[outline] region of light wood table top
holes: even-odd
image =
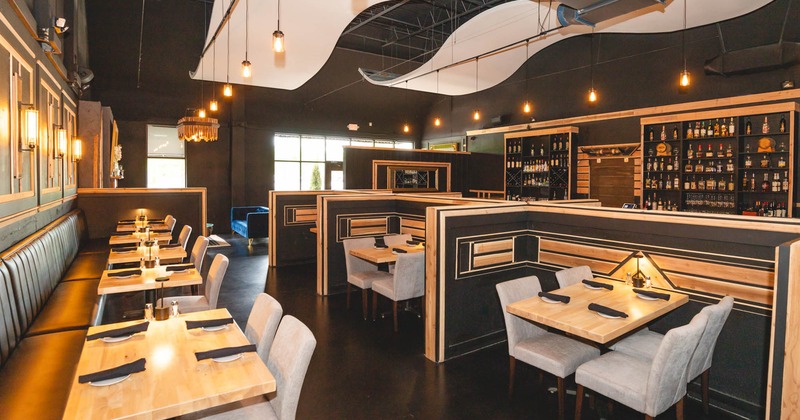
[[[414,245],[397,245],[386,248],[365,248],[351,249],[350,254],[357,257],[376,264],[385,263],[392,263],[397,261],[397,254],[392,252],[392,248],[398,248],[406,250],[409,253],[424,252],[425,250],[424,244]]]
[[[138,262],[141,258],[145,256],[145,251],[143,247],[137,247],[137,250],[116,252],[112,249],[110,252],[107,264],[116,264],[128,262]],[[182,247],[178,246],[177,247],[159,248],[159,258],[162,260],[174,260],[186,258],[186,252]]]
[[[116,232],[121,233],[127,233],[136,231],[138,225],[134,224],[124,224],[118,223],[116,228]],[[147,223],[151,230],[157,229],[158,230],[166,230],[170,228],[166,224],[162,222],[156,223]]]
[[[109,245],[133,244],[137,244],[140,242],[140,238],[139,234],[122,234],[112,235],[109,240]],[[172,235],[168,232],[164,233],[156,233],[150,232],[150,240],[157,240],[161,243],[168,243],[172,239]]]
[[[169,276],[170,280],[163,282],[163,288],[197,285],[203,282],[202,276],[196,269],[192,268],[184,272],[176,272],[166,271],[166,265],[151,269],[143,269],[142,274],[126,278],[110,277],[108,273],[112,273],[129,270],[128,269],[106,270],[103,273],[98,286],[98,295],[150,290],[154,290],[162,287],[155,279],[159,277]]]
[[[163,321],[151,321],[147,331],[134,335],[128,340],[115,343],[107,343],[99,339],[85,342],[74,378],[65,413],[64,419],[145,418],[169,418],[275,391],[277,381],[256,352],[243,353],[240,359],[222,363],[209,359],[197,361],[194,352],[249,344],[241,330],[235,323],[220,331],[210,332],[199,329],[186,330],[185,320],[199,320],[231,317],[226,308],[186,314]],[[78,376],[126,364],[142,357],[146,359],[146,370],[132,374],[120,383],[101,387],[78,383]],[[90,334],[142,322],[142,320],[88,328]]]
[[[570,304],[548,303],[537,296],[509,304],[506,309],[510,313],[521,317],[598,343],[605,344],[623,335],[688,302],[688,296],[681,294],[652,289],[654,291],[671,294],[670,300],[644,300],[632,291],[633,287],[618,282],[601,279],[594,280],[614,285],[614,290],[610,291],[606,289],[592,290],[579,283],[551,292],[571,297]],[[590,303],[596,303],[628,314],[628,318],[606,318],[587,308]]]

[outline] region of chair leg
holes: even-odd
[[[378,293],[373,292],[372,307],[372,320],[374,321],[376,320],[377,310]]]
[[[368,314],[368,299],[369,289],[362,289],[362,312],[364,320],[367,320]]]
[[[514,385],[515,377],[515,359],[513,356],[509,356],[509,374],[508,393],[510,398],[513,394]]]
[[[703,410],[706,415],[709,413],[709,382],[710,368],[701,374],[702,401],[703,405]]]
[[[676,404],[676,420],[683,420],[684,418],[683,414],[684,412],[684,402],[685,396],[681,397]]]
[[[654,420],[654,417],[649,415],[645,414],[645,419],[648,420]]]
[[[578,384],[576,391],[576,403],[575,416],[575,420],[580,420],[582,412],[582,405],[584,397],[584,389],[583,385]]]
[[[398,303],[397,301],[393,301],[393,314],[394,332],[397,333],[398,331],[398,322],[397,315]]]
[[[253,238],[249,238],[248,241],[248,246],[252,246]]]
[[[350,309],[351,289],[351,285],[348,281],[347,286],[346,295],[347,293],[346,300],[346,308],[349,309]]]
[[[425,305],[426,303],[425,298],[423,295],[420,299],[421,301],[420,310],[420,314],[422,319],[425,320]]]
[[[564,378],[557,377],[557,385],[558,407],[558,420],[564,420],[565,402],[565,397],[566,391],[564,382],[565,382]]]

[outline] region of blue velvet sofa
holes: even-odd
[[[254,238],[268,238],[268,226],[269,208],[262,206],[245,206],[243,207],[231,207],[231,218],[230,222],[232,231],[248,239],[251,245]]]

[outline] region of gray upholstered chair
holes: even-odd
[[[170,214],[168,214],[164,219],[164,223],[170,231],[170,233],[172,233],[176,224],[177,220]]]
[[[289,315],[285,315],[280,323],[270,353],[267,366],[276,378],[276,392],[263,396],[259,396],[201,411],[181,418],[236,419],[269,419],[294,420],[304,379],[316,345],[316,341],[311,331],[300,321]]]
[[[533,323],[508,313],[506,309],[508,304],[536,296],[541,290],[541,285],[537,276],[528,276],[500,283],[496,285],[505,322],[508,339],[509,359],[509,395],[513,394],[516,360],[519,360],[557,377],[557,383],[559,418],[563,418],[565,402],[565,390],[564,379],[575,372],[578,366],[599,356],[600,352],[597,348],[565,336],[548,332]]]
[[[282,307],[278,301],[271,296],[265,293],[260,293],[256,298],[248,318],[244,333],[249,342],[256,345],[258,354],[265,363],[268,361],[269,352],[275,336],[283,312]]]
[[[672,329],[665,335],[658,348],[650,360],[614,351],[605,354],[578,367],[575,378],[577,385],[576,407],[575,420],[580,419],[585,389],[589,389],[645,414],[646,419],[652,419],[676,404],[676,419],[683,420],[683,405],[686,389],[689,363],[702,335],[708,320],[707,312],[699,312],[688,325]]]
[[[206,286],[203,295],[181,296],[166,298],[171,301],[177,301],[179,306],[180,313],[196,312],[205,310],[216,309],[220,287],[229,263],[228,258],[222,254],[216,254],[209,270],[206,280]],[[161,305],[161,299],[158,304]]]
[[[184,225],[179,234],[178,241],[181,245],[184,250],[185,251],[186,251],[188,243],[188,241],[192,231],[192,227],[188,225]]]
[[[589,266],[584,265],[562,270],[555,273],[556,278],[560,289],[577,283],[584,279],[593,280],[593,274]]]
[[[362,314],[364,319],[367,320],[368,308],[368,295],[374,280],[389,278],[392,276],[387,272],[379,271],[376,265],[350,254],[350,249],[369,248],[374,246],[375,240],[370,237],[366,238],[347,239],[343,241],[347,276],[347,308],[350,309],[350,304],[351,286],[354,285],[362,289]]]
[[[388,247],[402,245],[406,245],[406,241],[412,240],[412,236],[409,234],[394,234],[392,235],[388,235],[384,236],[384,241]]]
[[[719,335],[731,311],[734,301],[733,297],[727,296],[717,304],[707,306],[700,311],[706,313],[708,317],[707,325],[689,364],[687,380],[691,381],[699,376],[701,377],[701,384],[703,407],[706,414],[708,413],[708,398],[709,374],[716,342]],[[664,335],[646,329],[638,332],[624,339],[612,346],[612,350],[646,359],[652,359],[664,338]]]
[[[394,331],[398,332],[398,321],[397,316],[398,302],[424,296],[425,290],[425,254],[422,252],[413,252],[415,253],[398,254],[393,275],[388,278],[375,280],[372,284],[373,296],[373,320],[376,320],[378,295],[382,295],[393,301],[393,317]]]
[[[188,262],[194,264],[198,272],[202,272],[203,263],[209,243],[208,237],[200,236],[197,239],[189,256]]]

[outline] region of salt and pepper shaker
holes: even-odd
[[[632,277],[630,272],[629,272],[627,273],[626,274],[626,279],[625,284],[630,286],[631,284],[632,286]]]
[[[151,303],[147,303],[145,304],[144,315],[144,320],[148,321],[153,320],[153,304]]]
[[[175,317],[179,316],[179,309],[178,302],[174,300],[171,303],[171,308],[170,315],[171,317]]]
[[[645,288],[651,288],[652,283],[651,282],[651,278],[649,275],[645,277]]]

